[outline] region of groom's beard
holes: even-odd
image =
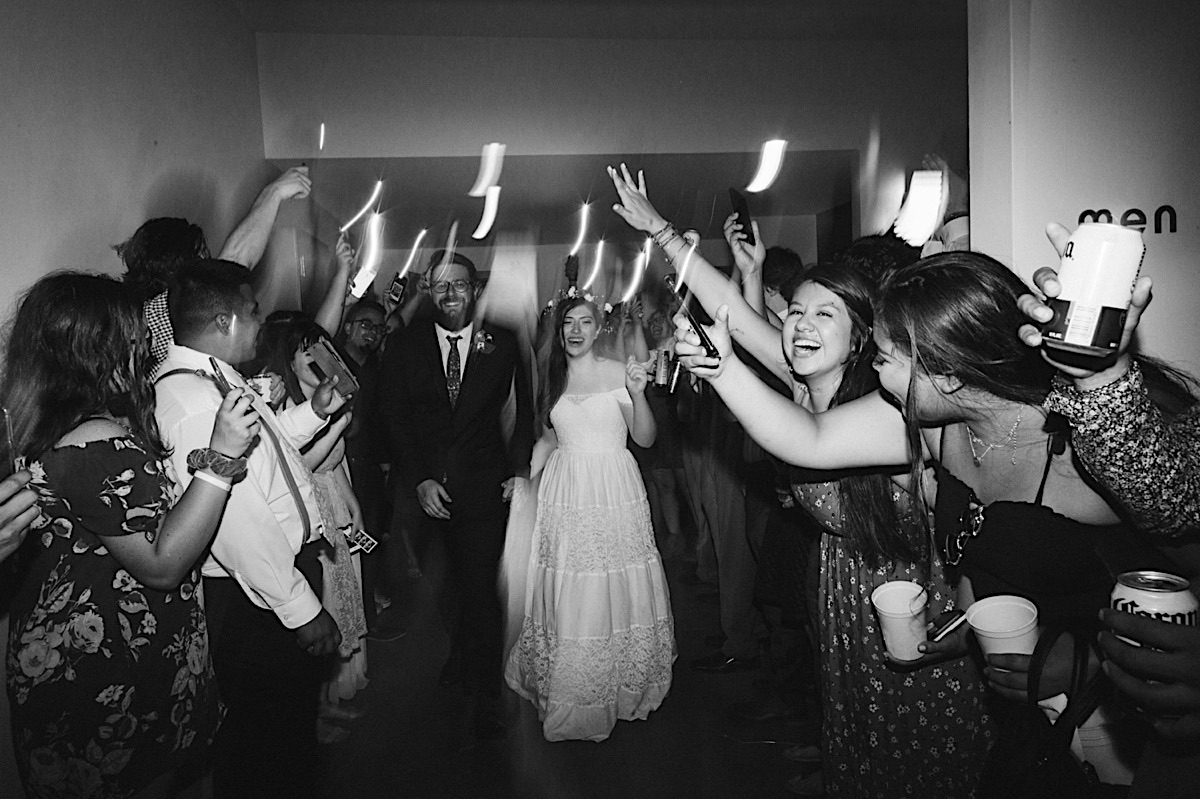
[[[435,319],[442,328],[453,332],[461,329],[467,325],[472,319],[475,303],[473,295],[456,295],[456,301],[449,302],[450,308],[446,307],[449,295],[445,296],[436,304]]]

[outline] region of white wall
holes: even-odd
[[[0,231],[0,297],[6,317],[10,298],[46,271],[68,266],[117,272],[121,267],[110,246],[123,240],[150,216],[181,215],[201,224],[216,249],[260,187],[268,171],[263,157],[254,37],[226,0],[135,0],[80,3],[63,0],[5,0],[0,31]]]
[[[215,249],[259,190],[269,170],[263,157],[254,38],[237,12],[224,0],[108,0],[82,3],[65,0],[5,0],[0,27],[0,245],[0,318],[8,319],[17,295],[47,271],[65,266],[119,272],[120,264],[109,246],[125,239],[149,216],[182,215],[203,225]],[[0,797],[19,799],[5,692],[0,691]],[[0,618],[0,664],[4,659],[8,620]]]
[[[1117,222],[1128,209],[1141,209],[1151,222],[1144,234],[1147,249],[1143,270],[1155,279],[1155,302],[1141,325],[1141,349],[1179,363],[1195,373],[1200,369],[1200,274],[1193,266],[1200,252],[1200,153],[1195,141],[1200,128],[1200,4],[1181,0],[972,0],[969,6],[969,56],[972,231],[973,246],[1006,262],[1027,278],[1038,267],[1055,263],[1055,256],[1043,233],[1045,222],[1057,221],[1074,228],[1083,210],[1107,208]],[[1177,232],[1154,233],[1153,212],[1165,204],[1176,209]]]

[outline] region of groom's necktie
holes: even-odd
[[[446,374],[447,378],[447,389],[452,407],[456,405],[461,385],[461,364],[458,343],[463,336],[446,336],[450,346],[447,362]]]

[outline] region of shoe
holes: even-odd
[[[378,642],[392,642],[404,638],[407,630],[402,627],[380,624],[377,623],[370,628],[367,635],[368,640]]]
[[[819,746],[808,744],[798,744],[786,748],[782,754],[785,758],[794,762],[809,764],[821,762],[821,752]]]
[[[320,718],[328,720],[339,721],[352,721],[362,717],[365,713],[364,711],[338,704],[322,704],[319,712]]]
[[[737,658],[728,656],[719,650],[691,661],[691,668],[696,671],[725,674],[756,669],[759,665],[759,659],[758,655],[748,658]]]
[[[777,697],[769,697],[764,699],[754,700],[736,703],[729,708],[729,715],[737,720],[749,722],[761,722],[787,718],[796,712]]]
[[[475,737],[481,740],[496,740],[505,737],[507,733],[507,728],[503,720],[498,699],[494,698],[485,698],[481,695],[476,702],[473,714],[472,730]]]
[[[322,719],[318,719],[317,723],[316,734],[318,743],[322,745],[334,745],[343,743],[347,741],[350,735],[349,730],[333,724]]]
[[[447,660],[441,669],[439,675],[439,686],[444,688],[452,686],[462,681],[461,666],[461,659],[456,655],[451,655]]]
[[[817,771],[810,774],[794,777],[787,782],[787,789],[794,794],[809,797],[821,797],[825,796],[822,771]]]

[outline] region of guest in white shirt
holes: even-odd
[[[312,796],[315,781],[317,689],[341,638],[336,624],[320,602],[320,570],[316,560],[320,519],[311,485],[296,449],[308,441],[346,400],[326,380],[309,401],[277,415],[259,398],[253,404],[262,418],[263,432],[249,453],[247,478],[235,484],[203,572],[217,682],[229,711],[214,749],[214,795]],[[156,374],[157,421],[172,454],[181,492],[188,486],[195,459],[208,457],[203,449],[221,398],[220,378],[237,388],[247,385],[231,366],[254,358],[260,317],[248,270],[229,261],[202,260],[180,268],[169,288],[169,312],[175,338]],[[264,769],[269,762],[282,768]]]

